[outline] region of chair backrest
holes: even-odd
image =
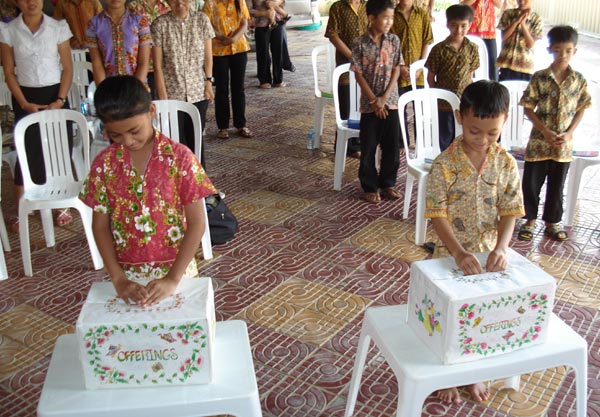
[[[12,101],[12,94],[10,91],[6,82],[2,80],[1,82],[0,80],[0,105],[4,105],[8,106],[11,110],[13,110]]]
[[[350,99],[349,98],[350,103],[349,120],[360,120],[360,103],[361,91],[356,81],[355,76],[353,71],[350,71],[350,64],[346,63],[336,67],[333,73],[333,85],[338,85],[340,77],[347,72],[349,75]],[[336,123],[338,127],[343,125],[344,120],[341,118],[339,98],[338,89],[334,87],[333,91],[335,112],[336,116]]]
[[[417,89],[417,72],[421,69],[423,73],[424,83],[425,88],[429,87],[427,80],[428,73],[428,69],[424,65],[427,59],[422,59],[414,62],[410,65],[410,76],[411,86],[413,90]]]
[[[86,61],[73,61],[73,82],[86,87],[90,85],[90,80],[89,76],[93,71],[91,62]]]
[[[90,167],[89,148],[89,134],[87,122],[84,116],[77,111],[65,109],[58,109],[54,110],[45,110],[27,115],[16,124],[14,132],[14,141],[22,171],[25,190],[37,187],[51,186],[60,188],[61,186],[70,184],[75,181],[71,159],[69,144],[69,138],[67,126],[68,122],[74,122],[73,134],[80,136],[72,141],[80,140],[83,145],[83,157],[85,174],[89,172]],[[46,185],[35,185],[31,179],[25,146],[25,133],[28,127],[38,124],[40,132],[46,177]]]
[[[200,160],[202,141],[202,128],[200,115],[197,108],[192,104],[187,102],[176,100],[157,100],[153,101],[156,107],[156,126],[158,130],[171,139],[176,142],[180,142],[179,129],[178,113],[181,112],[187,113],[191,118],[195,134],[194,141],[194,148],[196,156]]]
[[[71,53],[73,61],[75,62],[82,61],[86,61],[87,59],[86,53],[90,52],[89,51],[88,49],[71,49]]]
[[[484,80],[489,80],[489,68],[488,53],[487,48],[484,42],[480,37],[472,35],[467,35],[467,38],[472,42],[476,44],[478,48],[480,65],[478,69],[474,71],[473,81]]]
[[[400,96],[398,103],[398,112],[400,119],[401,130],[407,162],[414,160],[434,159],[440,153],[439,138],[438,100],[447,102],[452,108],[453,112],[459,109],[460,101],[458,97],[453,93],[447,90],[435,88],[428,88],[409,91]],[[407,138],[408,130],[407,122],[404,116],[404,112],[406,107],[409,103],[413,103],[415,119],[415,129],[416,133],[415,142],[415,150],[414,154],[408,150],[408,142]],[[462,127],[455,119],[455,132],[456,136],[462,134]]]
[[[503,148],[509,150],[513,147],[521,147],[525,146],[526,142],[524,139],[524,108],[518,104],[528,84],[528,81],[513,80],[500,82],[508,89],[510,96],[510,102],[508,116],[507,120],[503,128],[500,140]]]
[[[329,42],[325,44],[314,47],[311,54],[315,96],[320,97],[332,98],[333,96],[332,78],[335,65],[335,47]]]

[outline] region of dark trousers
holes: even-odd
[[[295,71],[295,67],[291,60],[289,53],[288,47],[287,36],[285,28],[285,25],[283,25],[283,30],[282,53],[282,66],[284,70],[293,72]]]
[[[340,109],[340,113],[341,119],[345,120],[349,118],[350,108],[350,88],[349,84],[341,84],[341,82],[338,86],[338,93]],[[348,140],[347,147],[346,155],[349,156],[361,151],[360,141],[358,137],[353,137]],[[336,142],[334,145],[334,149],[336,149],[337,137],[336,138]]]
[[[439,136],[439,140],[440,150],[443,151],[449,147],[455,137],[455,114],[451,111],[438,110]]]
[[[548,223],[560,223],[563,213],[563,190],[570,164],[569,162],[558,162],[551,160],[544,160],[546,161],[525,162],[523,175],[522,186],[526,219],[537,219],[541,189],[546,179],[546,194],[543,213],[542,220]]]
[[[285,29],[283,25],[276,25],[272,28],[264,27],[257,27],[255,30],[256,54],[257,64],[257,71],[260,84],[280,84],[283,80],[283,66],[282,62],[283,52],[283,33]],[[271,65],[272,67],[272,75],[271,72]]]
[[[497,49],[497,45],[495,37],[494,39],[483,39],[488,53],[489,77],[490,80],[494,81],[498,81],[498,72],[496,66],[497,54],[498,56]]]
[[[499,68],[499,75],[498,80],[500,81],[517,80],[530,81],[532,77],[532,74],[525,73],[517,71],[512,70],[507,68]]]
[[[361,154],[359,172],[359,178],[362,187],[365,192],[375,192],[380,188],[382,189],[392,187],[396,184],[396,178],[399,167],[400,161],[399,153],[400,149],[399,142],[400,135],[398,114],[398,110],[388,110],[388,115],[386,119],[379,119],[374,112],[370,113],[362,113],[360,123],[360,132]],[[381,162],[379,174],[376,168],[376,151],[378,144],[381,148]]]
[[[193,126],[192,119],[185,112],[178,112],[178,119],[180,143],[184,144],[195,153],[195,132]],[[201,131],[204,130],[206,119],[206,115],[208,107],[208,100],[203,100],[198,102],[192,103],[199,111],[201,120]],[[204,146],[201,147],[201,156],[200,161],[203,167],[206,169],[204,154]]]
[[[39,125],[31,125],[25,132],[25,145],[30,173],[32,181],[36,184],[44,184],[46,181],[46,177],[41,135]],[[56,84],[51,86],[34,88],[32,87],[20,87],[23,94],[28,102],[44,105],[48,105],[56,101],[59,93],[60,84]],[[12,100],[14,112],[14,124],[29,114],[21,108],[17,101],[13,98]],[[20,165],[17,160],[15,170],[14,185],[23,186],[23,178]],[[67,131],[70,153],[72,152],[73,142],[73,136],[72,125],[70,122],[67,126]],[[69,105],[68,101],[63,104],[63,108],[68,109]]]
[[[155,86],[154,72],[153,71],[147,73],[147,82],[148,86],[150,89],[151,96],[153,100],[159,99],[158,98]]]
[[[233,115],[233,125],[237,128],[241,128],[246,127],[245,106],[246,108],[245,85],[244,87],[246,67],[248,59],[246,51],[235,55],[221,56],[213,56],[213,75],[215,79],[215,118],[219,129],[228,129],[231,116],[229,101],[229,90],[231,87],[231,108]]]

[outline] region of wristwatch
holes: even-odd
[[[205,81],[209,81],[210,83],[214,85],[215,81],[214,77],[210,76],[212,77],[205,77]]]
[[[57,97],[57,100],[61,100],[64,104],[66,102],[66,98],[61,97]]]

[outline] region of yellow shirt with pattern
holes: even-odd
[[[550,67],[539,71],[535,72],[519,103],[526,108],[534,109],[535,113],[545,126],[556,133],[564,133],[569,127],[578,111],[591,107],[591,97],[587,88],[587,83],[584,77],[569,66],[567,70],[568,74],[561,83],[557,81]],[[549,160],[560,162],[570,162],[572,158],[572,141],[559,148],[553,147],[548,143],[541,132],[533,127],[526,150],[525,160],[531,162]]]
[[[408,21],[400,10],[399,6],[397,6],[394,13],[394,22],[390,32],[395,34],[400,38],[402,47],[402,54],[405,64],[410,66],[414,62],[421,59],[421,53],[424,46],[433,43],[433,36],[429,12],[422,8],[413,6]],[[410,82],[399,78],[399,88],[410,86]],[[417,85],[425,85],[422,73],[417,80]]]
[[[515,71],[529,74],[533,74],[534,70],[534,48],[528,48],[521,28],[522,22],[509,38],[502,42],[502,47],[497,60],[497,68],[506,68]],[[533,11],[527,19],[530,33],[534,39],[539,40],[542,35],[543,26],[542,19]],[[498,25],[498,29],[503,31],[509,28],[521,15],[521,9],[511,9],[504,12]]]
[[[209,0],[204,3],[203,12],[208,16],[216,35],[231,36],[240,26],[243,20],[250,21],[250,14],[245,0],[229,0],[223,1],[213,0]],[[251,48],[244,33],[236,41],[229,45],[224,45],[219,41],[216,38],[212,40],[212,50],[213,56],[228,56],[249,51]],[[236,7],[236,3],[238,4],[239,12]]]
[[[456,138],[447,149],[434,160],[430,173],[427,178],[425,218],[444,218],[448,220],[458,241],[469,252],[484,252],[493,250],[497,241],[497,227],[501,216],[524,216],[524,211],[521,184],[516,162],[512,156],[498,144],[489,147],[486,158],[479,172],[475,168],[464,151],[462,145],[463,139],[462,135]],[[452,256],[438,237],[434,257]]]

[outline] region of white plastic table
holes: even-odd
[[[352,417],[371,338],[398,378],[398,417],[420,417],[425,399],[433,392],[440,389],[497,379],[510,378],[510,387],[518,389],[518,383],[513,376],[567,364],[576,371],[576,393],[577,417],[585,417],[587,400],[587,342],[555,315],[551,314],[547,342],[506,354],[475,361],[452,365],[445,365],[416,335],[407,324],[407,305],[401,305],[367,308],[364,318],[346,408],[345,417]]]
[[[219,414],[232,414],[238,416],[258,417],[262,416],[246,324],[242,321],[217,322],[214,352],[214,361],[215,367],[213,383],[205,385],[191,385],[185,386],[89,390],[85,390],[83,375],[78,358],[78,349],[76,335],[72,334],[60,336],[56,343],[38,406],[37,413],[39,417],[57,416],[124,417],[176,417],[207,416]]]

